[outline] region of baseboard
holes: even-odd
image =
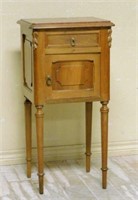
[[[138,154],[138,141],[134,140],[136,141],[130,141],[114,142],[110,142],[108,146],[108,155],[111,156],[116,156],[131,155]],[[99,144],[93,144],[92,148],[93,154],[94,157],[100,156],[98,155],[101,154],[101,145]]]
[[[46,161],[64,160],[75,159],[80,159],[84,158],[85,147],[84,143],[79,145],[57,146],[58,147],[45,147],[44,150],[44,156]],[[129,155],[138,154],[138,141],[127,141],[123,142],[113,142],[109,143],[109,147],[108,152],[109,156],[116,156]],[[0,152],[0,165],[5,165],[18,164],[25,163],[25,149],[22,149],[18,150],[13,150]],[[95,157],[100,156],[101,154],[101,147],[100,143],[96,144],[92,144],[92,156]],[[37,159],[37,153],[36,148],[33,148],[32,151],[32,159],[34,163]]]
[[[44,157],[45,161],[63,160],[72,159],[80,159],[83,157],[84,151],[83,153],[84,147],[84,145],[70,145],[66,146],[59,146],[53,147],[55,146],[49,147],[44,147]],[[25,149],[21,149],[19,150],[13,150],[0,152],[0,165],[4,165],[19,164],[26,163],[26,160]],[[36,148],[32,148],[32,161],[35,162],[37,161],[37,150]]]

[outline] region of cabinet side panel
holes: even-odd
[[[32,45],[30,41],[26,40],[24,42],[24,87],[25,85],[28,89],[32,90],[33,85],[32,70]]]
[[[33,95],[34,87],[33,89],[34,84],[33,77],[33,55],[32,38],[32,30],[31,30],[27,27],[29,26],[24,24],[24,25],[21,26],[21,36],[22,54],[22,58],[23,76],[23,84],[24,96],[32,102],[35,101],[32,99],[34,99]]]

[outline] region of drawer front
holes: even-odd
[[[100,54],[92,54],[94,55],[87,54],[81,55],[78,54],[74,55],[56,55],[46,56],[46,62],[47,62],[45,70],[45,79],[46,83],[45,88],[45,96],[47,103],[48,101],[61,100],[72,100],[79,99],[83,101],[85,99],[98,99],[100,96]]]
[[[89,51],[91,47],[92,48],[99,50],[100,44],[99,45],[100,37],[100,31],[86,31],[84,32],[80,31],[76,32],[75,31],[71,32],[60,32],[46,33],[46,54],[54,53],[58,54],[58,52],[63,53],[69,53],[76,52],[76,54],[79,50],[85,52],[86,52],[86,47]],[[83,47],[83,51],[82,49]]]

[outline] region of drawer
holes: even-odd
[[[46,33],[46,54],[53,53],[54,51],[57,55],[58,52],[62,53],[67,52],[65,53],[74,52],[78,52],[82,50],[84,53],[84,51],[86,52],[87,51],[86,48],[89,49],[93,47],[96,49],[96,47],[100,47],[100,31],[84,31],[86,32],[78,31],[79,32],[74,31],[76,32],[66,32]]]

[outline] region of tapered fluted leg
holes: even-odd
[[[90,171],[91,155],[91,136],[92,120],[92,102],[86,102],[86,112],[85,110],[86,114],[86,172],[89,172]]]
[[[25,103],[25,123],[26,139],[26,152],[27,168],[27,177],[30,178],[31,176],[31,158],[32,154],[31,156],[32,152],[32,130],[31,115],[31,111],[32,103],[28,100],[26,98],[24,105]]]
[[[43,106],[41,105],[37,105],[36,108],[37,109],[36,116],[36,123],[37,139],[37,143],[38,159],[38,169],[39,185],[39,190],[40,194],[43,194],[43,190],[44,174],[44,168],[43,153],[43,137],[44,119]]]
[[[101,102],[102,105],[101,110],[101,130],[102,146],[102,169],[101,167],[102,171],[102,185],[103,189],[106,189],[107,185],[107,169],[108,171],[107,164],[108,148],[108,114],[109,110],[107,106],[108,102],[104,101],[106,102]]]

